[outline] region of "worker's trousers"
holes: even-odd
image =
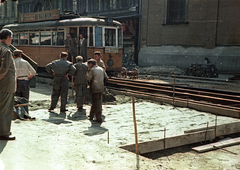
[[[13,113],[14,97],[14,93],[4,92],[0,92],[0,136],[10,135],[10,131],[12,118]]]

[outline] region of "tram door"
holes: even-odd
[[[72,38],[76,38],[77,36],[77,27],[70,27],[69,30],[70,35],[71,33]]]
[[[79,30],[79,37],[81,33],[82,35],[83,33],[83,36],[86,40],[88,38],[87,35],[88,35],[87,32],[87,27],[80,27]]]

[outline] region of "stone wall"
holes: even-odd
[[[189,67],[192,63],[205,64],[206,62],[205,58],[208,58],[209,62],[215,65],[220,73],[240,73],[240,47],[217,47],[213,49],[208,49],[204,48],[196,47],[185,48],[180,46],[169,46],[149,47],[143,46],[139,53],[139,62],[138,60],[139,67],[162,66],[175,66],[183,69]]]

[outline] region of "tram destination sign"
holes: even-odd
[[[60,10],[58,9],[54,10],[50,10],[38,12],[32,13],[27,13],[23,14],[19,13],[19,23],[26,22],[32,22],[41,21],[50,20],[59,19],[60,17]]]
[[[105,47],[105,53],[118,53],[119,52],[118,48]]]

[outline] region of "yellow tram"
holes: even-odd
[[[101,51],[102,55],[102,59],[106,66],[106,71],[111,72],[119,71],[122,67],[123,39],[122,27],[121,23],[114,20],[108,18],[92,17],[79,17],[81,18],[65,19],[61,20],[45,21],[29,23],[10,24],[3,27],[9,29],[14,32],[12,43],[16,48],[23,50],[25,54],[37,63],[38,63],[38,67],[44,67],[50,62],[54,60],[59,59],[60,52],[65,51],[64,40],[70,32],[74,37],[79,37],[80,34],[83,34],[87,40],[87,58],[93,58],[94,51]]]

